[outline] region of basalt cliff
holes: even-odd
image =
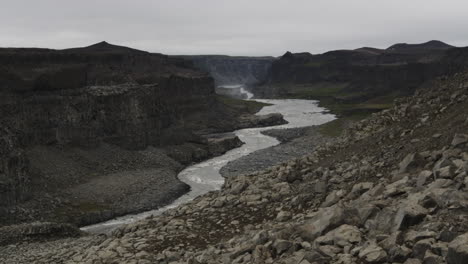
[[[196,56],[184,56],[182,57],[192,61],[195,67],[210,74],[214,78],[216,86],[229,85],[238,85],[240,84],[248,86],[256,85],[265,81],[270,70],[271,65],[275,58],[271,57],[241,57],[217,55],[200,55]]]
[[[334,104],[349,104],[364,103],[370,108],[375,107],[379,110],[379,106],[386,105],[399,96],[405,96],[413,94],[416,88],[438,76],[455,73],[466,65],[466,48],[456,48],[439,41],[431,41],[421,44],[396,44],[386,49],[379,49],[366,47],[353,50],[338,50],[316,55],[308,53],[294,53],[288,52],[273,62],[264,84],[252,90],[258,97],[285,97],[317,99]]]
[[[118,215],[157,207],[170,201],[188,190],[187,186],[176,179],[177,172],[186,165],[224,152],[242,143],[233,135],[210,137],[210,134],[232,131],[237,128],[281,122],[281,117],[275,116],[259,119],[251,115],[256,111],[242,103],[232,104],[220,99],[215,93],[214,81],[210,76],[195,69],[190,61],[159,54],[155,54],[102,42],[88,47],[63,50],[35,49],[0,49],[0,225],[41,220],[50,220],[80,224],[94,223]]]

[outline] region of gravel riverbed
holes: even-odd
[[[264,131],[261,133],[275,138],[281,142],[279,145],[256,151],[238,159],[230,162],[219,171],[223,177],[230,177],[241,174],[247,174],[257,171],[261,171],[272,166],[280,164],[291,159],[304,156],[313,152],[316,146],[333,140],[333,138],[320,134],[318,126],[281,129],[273,129]]]

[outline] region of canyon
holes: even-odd
[[[162,263],[166,264],[237,263],[323,264],[382,263],[422,264],[427,263],[461,264],[468,260],[468,153],[468,49],[453,47],[438,40],[419,44],[397,44],[385,49],[366,48],[334,51],[316,55],[288,52],[279,58],[256,58],[217,56],[170,56],[149,53],[103,43],[84,48],[57,51],[5,49],[1,51],[0,83],[2,119],[0,180],[1,214],[0,263]],[[220,186],[157,214],[118,227],[109,234],[92,234],[80,231],[76,226],[107,220],[117,216],[156,208],[187,192],[189,188],[175,177],[183,168],[221,154],[242,144],[240,134],[225,133],[241,128],[282,124],[290,117],[271,113],[262,117],[253,114],[275,100],[239,100],[216,95],[215,87],[236,85],[248,88],[257,98],[275,98],[281,101],[304,99],[320,100],[319,113],[303,111],[304,119],[330,114],[339,118],[318,126],[261,131],[283,142],[277,146],[244,154],[226,164],[222,156],[197,165],[215,167],[224,178]],[[203,173],[192,176],[194,165],[185,175],[203,181]]]
[[[1,49],[0,53],[1,131],[0,204],[0,221],[1,225],[41,220],[72,223],[80,225],[98,222],[118,215],[150,209],[165,204],[188,191],[188,186],[177,180],[176,175],[185,165],[217,155],[242,144],[234,135],[221,137],[214,135],[249,126],[265,126],[284,122],[280,116],[257,117],[252,115],[262,107],[253,103],[248,104],[231,100],[224,100],[215,94],[213,78],[193,68],[191,62],[159,54],[154,54],[102,42],[88,47],[63,50],[31,49]]]

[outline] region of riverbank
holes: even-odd
[[[354,117],[349,116],[336,119],[321,125],[315,126],[292,128],[273,129],[262,131],[261,133],[274,138],[281,142],[279,145],[256,151],[238,159],[230,162],[221,169],[221,174],[225,177],[234,177],[243,174],[248,174],[264,170],[270,167],[278,165],[286,161],[301,157],[313,153],[318,146],[326,144],[333,144],[337,137],[341,135],[343,131],[353,123],[357,121]]]
[[[317,146],[333,140],[333,138],[320,133],[320,128],[316,126],[310,127],[295,128],[281,129],[274,129],[262,131],[262,134],[275,138],[282,143],[278,145],[256,151],[238,159],[230,162],[221,169],[220,173],[225,177],[234,177],[243,174],[248,174],[264,170],[272,166],[278,165],[286,161],[312,153]]]

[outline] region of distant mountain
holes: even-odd
[[[393,45],[386,49],[387,51],[398,52],[409,52],[413,51],[434,50],[445,50],[450,49],[455,47],[440,41],[436,40],[432,40],[424,43],[418,44],[414,44],[400,43]]]
[[[61,51],[68,52],[80,52],[99,53],[142,53],[148,54],[148,52],[135,49],[127,47],[111,44],[105,41],[103,41],[86,47],[76,48],[66,49]]]

